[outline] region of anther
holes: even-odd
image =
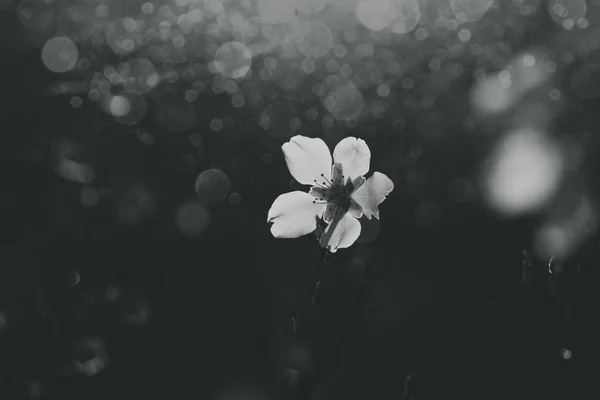
[[[333,184],[327,179],[323,173],[321,173],[321,178],[322,176],[325,180],[326,182],[327,183],[323,182],[324,185],[328,184],[331,185]]]

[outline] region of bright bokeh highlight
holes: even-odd
[[[529,91],[536,88],[546,82],[550,77],[548,70],[548,63],[541,54],[534,52],[530,53],[517,54],[511,61],[507,67],[498,72],[480,78],[471,89],[471,103],[475,110],[485,114],[498,113],[504,112],[516,105],[524,96]]]
[[[324,105],[335,119],[344,121],[359,117],[364,108],[365,102],[361,91],[351,84],[343,84],[332,91],[324,100]]]
[[[587,4],[585,0],[551,0],[549,3],[548,8],[551,18],[560,26],[567,30],[573,29],[585,16],[587,12]]]
[[[227,42],[220,46],[216,53],[214,61],[217,71],[225,77],[238,79],[244,77],[249,72],[252,59],[252,56],[248,48],[243,43],[232,41],[234,42]]]
[[[582,193],[566,193],[561,195],[553,205],[545,221],[536,231],[534,237],[535,250],[539,257],[546,258],[554,257],[558,259],[564,259],[571,255],[586,238],[588,229],[596,226],[596,208],[592,203],[588,196]]]
[[[359,0],[356,4],[355,12],[358,19],[366,28],[375,31],[379,31],[387,27],[394,19],[395,15],[394,13],[393,0]]]
[[[536,211],[549,202],[558,188],[563,170],[563,160],[560,149],[541,132],[531,129],[519,129],[508,133],[502,138],[494,150],[484,173],[484,193],[489,206],[499,213],[508,216],[514,216],[524,213]]]
[[[73,41],[66,37],[54,37],[46,42],[42,50],[42,60],[44,64],[50,71],[58,73],[64,73],[70,71],[76,64],[79,58],[79,52],[77,47]]]

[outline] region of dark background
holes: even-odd
[[[405,378],[411,373],[413,399],[592,399],[597,360],[597,236],[593,233],[564,261],[561,274],[548,274],[548,260],[537,259],[532,249],[532,236],[544,213],[510,220],[493,215],[476,197],[459,203],[446,193],[447,182],[456,176],[476,182],[479,163],[493,143],[492,133],[503,131],[503,120],[471,120],[467,96],[473,81],[467,73],[440,95],[433,109],[410,108],[399,94],[396,107],[379,120],[364,120],[352,128],[338,124],[330,130],[309,122],[303,134],[323,137],[331,148],[344,136],[364,137],[372,151],[372,169],[388,174],[397,188],[382,205],[380,231],[376,238],[330,256],[327,271],[322,270],[323,253],[313,236],[288,241],[271,238],[266,216],[274,197],[294,187],[279,148],[288,137],[273,137],[254,122],[253,109],[233,109],[226,95],[203,93],[195,104],[197,117],[193,130],[173,133],[153,120],[151,111],[137,126],[120,125],[88,103],[74,110],[66,96],[48,97],[43,90],[57,78],[42,65],[36,40],[24,32],[14,14],[5,10],[1,15],[3,55],[1,60],[2,126],[0,298],[0,398],[84,399],[213,398],[228,400],[275,398],[317,399],[404,398]],[[592,195],[597,191],[597,99],[580,99],[566,89],[561,109],[552,111],[550,134],[580,140],[583,133],[591,134],[581,169],[574,174]],[[208,206],[211,227],[199,238],[184,238],[172,218],[181,201],[195,198],[194,179],[208,167],[223,169],[231,180],[231,191],[243,196],[240,205],[226,201]],[[81,183],[67,182],[54,172],[56,138],[66,137],[80,147],[79,159],[97,167],[96,186],[112,188],[114,195],[87,209],[80,202]],[[545,9],[517,22],[528,29],[514,38],[504,38],[515,49],[541,45],[550,54],[560,54],[565,47],[585,39],[555,32]],[[132,226],[119,219],[119,203],[136,181],[147,184],[155,195],[155,207]],[[442,215],[433,225],[421,226],[413,215],[422,200],[435,200]],[[191,131],[201,132],[203,151],[191,164],[182,165],[182,155],[194,152],[187,137]],[[71,366],[96,357],[108,359],[103,370],[85,376]],[[561,66],[555,84],[568,86],[571,70],[589,59],[582,58]],[[234,125],[218,133],[206,128],[213,117],[231,116]],[[153,131],[154,143],[144,146],[136,136],[139,129]],[[91,338],[101,338],[102,351],[79,348]],[[414,75],[418,87],[432,79],[416,65]],[[476,137],[465,133],[465,120],[470,127],[492,134]],[[417,162],[405,155],[416,145],[423,151]],[[285,383],[289,367],[300,374],[294,384]],[[416,185],[405,176],[416,168],[422,178]],[[315,305],[310,304],[316,280],[322,279]],[[120,294],[112,303],[105,298],[111,287]],[[474,60],[460,59],[466,71],[474,70]],[[573,358],[563,359],[561,349],[570,349]],[[401,115],[403,130],[392,128]],[[485,42],[485,20],[479,32]],[[176,95],[157,91],[154,96]],[[263,162],[268,153],[273,163]]]

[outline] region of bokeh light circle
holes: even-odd
[[[110,101],[109,106],[110,112],[118,122],[127,125],[134,124],[142,120],[145,115],[147,110],[146,101],[141,95],[122,90],[118,95],[110,97]]]
[[[229,78],[239,79],[245,77],[248,72],[249,72],[252,59],[252,56],[249,50],[243,43],[233,41],[222,44],[216,52],[214,60],[217,71],[222,75]]]
[[[551,0],[548,7],[551,18],[560,26],[566,29],[570,29],[581,19],[586,16],[587,8],[586,0]]]
[[[109,104],[111,114],[115,117],[121,117],[125,116],[129,113],[131,109],[131,105],[129,101],[126,97],[122,96],[113,96],[110,101],[110,106]]]
[[[42,50],[42,60],[44,64],[51,72],[62,73],[70,71],[76,64],[79,58],[79,52],[77,47],[73,41],[66,37],[54,37],[46,42]]]
[[[417,25],[420,19],[421,14],[419,4],[414,0],[393,0],[393,7],[394,18],[389,26],[392,32],[399,34],[408,32],[414,29]]]
[[[17,12],[20,22],[27,28],[34,31],[42,30],[50,27],[55,20],[55,15],[52,4],[49,4],[43,1],[35,0],[25,0],[20,2],[17,8]]]
[[[474,83],[476,84],[471,89],[471,103],[474,109],[483,113],[496,113],[504,111],[514,103],[515,97],[509,89],[502,85],[502,82],[498,75],[492,75]]]
[[[72,287],[77,286],[80,282],[81,278],[79,273],[75,270],[70,270],[68,271],[67,272],[67,277],[66,275],[67,284]]]
[[[333,36],[329,27],[320,21],[309,21],[302,24],[295,32],[296,45],[299,52],[307,57],[318,58],[325,56],[329,53],[333,45]]]
[[[216,169],[208,169],[201,173],[196,180],[195,185],[195,190],[199,199],[203,202],[208,203],[218,203],[227,199],[231,189],[231,185],[228,176],[223,171]]]
[[[484,190],[489,205],[501,214],[512,216],[535,211],[546,204],[551,199],[558,188],[562,175],[564,162],[560,149],[541,132],[536,130],[523,128],[509,132],[500,142],[493,154],[485,175]]]
[[[534,245],[535,251],[539,257],[547,259],[553,257],[560,259],[567,259],[580,244],[585,241],[587,228],[596,226],[597,220],[597,211],[595,206],[585,193],[571,192],[561,193],[553,203],[549,212],[546,216],[546,220],[537,230],[534,237]]]
[[[203,9],[205,6],[205,2],[201,0],[194,0],[190,5],[187,13],[180,16],[178,21],[180,26],[183,32],[191,32],[192,30],[198,32],[204,19],[204,13]]]
[[[450,0],[450,6],[453,13],[459,21],[464,22],[468,22],[475,21],[481,18],[489,9],[492,6],[493,2],[492,0]]]
[[[204,205],[196,201],[189,201],[182,204],[176,211],[174,217],[175,223],[181,234],[188,238],[196,238],[201,236],[207,229],[210,223],[210,213]]]
[[[343,84],[329,94],[324,101],[324,105],[335,119],[346,121],[358,117],[364,109],[365,102],[361,91],[351,84]]]
[[[139,48],[141,43],[143,43],[142,39],[144,38],[143,34],[137,28],[137,23],[131,19],[125,19],[112,22],[106,24],[106,41],[115,53],[121,55],[130,54]],[[131,29],[131,24],[135,24],[136,29]]]
[[[118,72],[124,88],[128,91],[133,93],[142,94],[149,92],[160,84],[160,77],[153,63],[147,59],[134,59],[123,63],[118,67]]]
[[[371,30],[376,31],[380,31],[385,28],[393,22],[395,17],[393,0],[361,0],[356,3],[355,10],[355,15],[362,25]]]
[[[73,358],[73,364],[77,373],[92,376],[97,374],[104,370],[109,365],[110,361],[105,340],[100,337],[86,337],[77,341],[73,346],[72,356]]]
[[[240,194],[238,193],[232,193],[229,197],[229,203],[232,205],[236,206],[240,204],[242,200],[242,198]]]

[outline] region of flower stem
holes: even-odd
[[[411,371],[408,376],[406,376],[404,383],[404,396],[409,400],[413,400],[414,398],[414,381],[415,371]]]
[[[294,317],[289,317],[288,320],[288,338],[291,342],[294,338],[295,340],[296,332],[296,322]]]
[[[320,269],[319,274],[320,276],[323,272],[323,271],[327,270],[327,258],[329,254],[330,253],[328,249],[325,249],[325,250],[321,271]],[[321,278],[319,278],[316,283],[315,286],[314,292],[313,293],[312,302],[313,306],[315,303],[319,288],[321,282]]]
[[[315,285],[315,288],[313,293],[312,302],[313,306],[315,304],[316,298],[320,284],[320,280],[318,280]]]

